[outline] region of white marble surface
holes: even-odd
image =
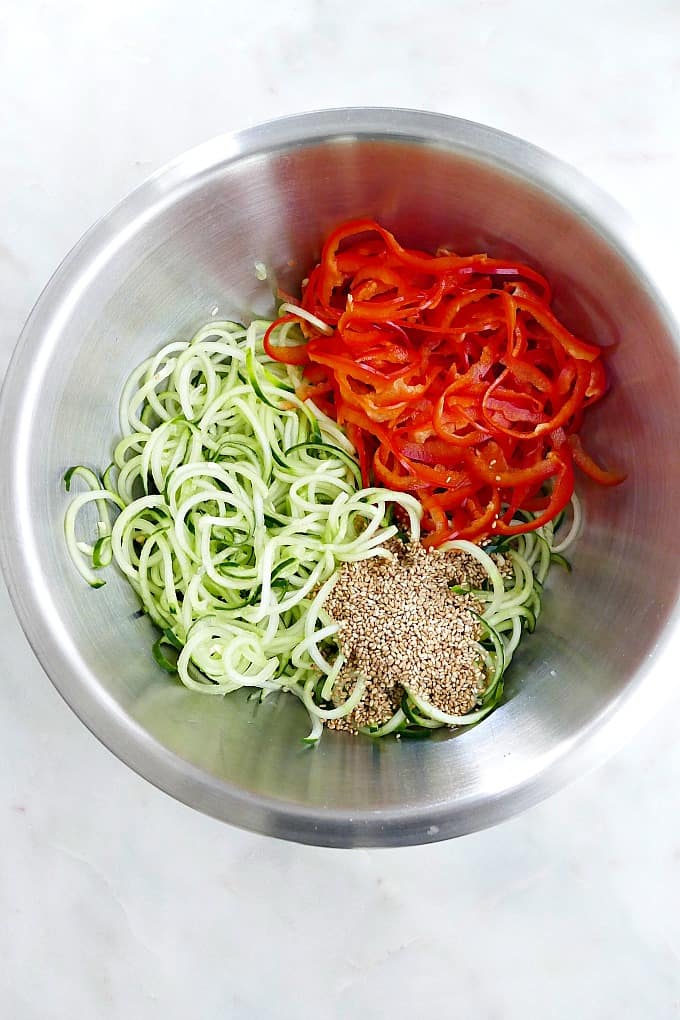
[[[396,851],[335,852],[284,844],[230,829],[175,803],[132,774],[91,737],[59,699],[28,650],[3,589],[0,595],[0,748],[0,1015],[7,1020],[175,1020],[183,1017],[276,1020],[432,1015],[497,1020],[531,1017],[632,1020],[680,1016],[680,742],[677,738],[680,700],[610,763],[545,804],[496,829],[447,844]],[[0,371],[4,367],[21,324],[52,268],[90,222],[165,159],[218,132],[301,109],[348,104],[406,105],[459,114],[521,134],[572,162],[613,193],[659,241],[680,235],[680,8],[675,0],[569,0],[389,1],[347,6],[325,0],[239,4],[229,0],[119,0],[114,4],[5,0],[0,6]]]

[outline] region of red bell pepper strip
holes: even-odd
[[[309,360],[307,345],[303,344],[275,347],[271,341],[273,331],[285,323],[300,322],[295,315],[285,315],[272,322],[265,332],[263,340],[263,347],[266,354],[274,360],[293,365],[305,365]]]
[[[574,434],[569,437],[569,444],[571,448],[575,464],[589,477],[594,481],[604,486],[616,486],[625,480],[627,476],[625,473],[603,469],[586,453],[582,446],[579,436]]]
[[[264,347],[271,358],[304,367],[300,397],[310,398],[345,427],[356,449],[365,485],[374,480],[397,490],[412,492],[422,502],[424,542],[435,546],[458,536],[481,542],[491,534],[517,534],[539,527],[559,513],[573,493],[575,465],[600,484],[617,485],[625,476],[599,467],[584,451],[578,435],[586,409],[605,395],[607,380],[600,347],[572,334],[552,312],[550,286],[540,272],[520,262],[440,251],[435,254],[401,246],[389,231],[368,218],[343,223],[326,239],[319,264],[310,271],[302,292],[302,306],[333,329],[330,336],[292,314],[279,319],[266,331]],[[297,320],[308,342],[305,346],[277,346],[271,339],[276,327]],[[532,511],[536,519],[512,523],[518,510]]]

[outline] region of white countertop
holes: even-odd
[[[605,767],[545,803],[496,829],[445,844],[393,851],[332,851],[296,846],[237,831],[178,805],[130,772],[88,733],[53,690],[25,643],[3,587],[0,591],[2,701],[0,711],[0,1015],[7,1020],[223,1020],[285,1020],[425,1015],[493,1020],[544,1018],[591,1020],[663,1020],[680,1015],[680,741],[677,736],[680,698]],[[5,0],[0,21],[0,372],[22,323],[50,272],[87,226],[162,162],[213,134],[307,108],[357,104],[427,108],[487,122],[553,150],[610,191],[653,236],[680,238],[680,7],[676,1],[508,0],[394,0],[349,6],[324,0],[240,4],[226,0],[119,0],[111,5],[75,0]]]

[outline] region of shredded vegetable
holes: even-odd
[[[358,674],[343,703],[333,701],[336,679],[345,665],[339,625],[324,608],[342,563],[390,555],[389,542],[405,531],[410,541],[418,542],[423,508],[417,495],[386,487],[362,485],[361,456],[341,426],[322,410],[323,400],[302,399],[290,378],[290,369],[268,354],[273,327],[283,336],[299,322],[300,314],[285,308],[286,323],[257,321],[246,327],[229,321],[209,323],[190,340],[172,341],[133,371],[120,400],[120,438],[111,465],[100,475],[79,464],[65,474],[66,490],[78,479],[87,489],[72,498],[65,516],[65,538],[74,563],[90,586],[103,586],[102,568],[116,562],[159,632],[152,650],[157,665],[197,692],[221,695],[249,687],[261,698],[277,691],[291,692],[310,714],[309,745],[318,742],[324,722],[349,716],[362,698],[367,678]],[[404,677],[402,703],[389,721],[362,729],[373,736],[425,734],[441,726],[474,725],[500,703],[504,675],[524,629],[533,630],[541,606],[541,589],[551,562],[567,563],[559,554],[577,534],[582,518],[576,502],[567,539],[555,547],[553,522],[541,520],[541,511],[513,510],[515,526],[485,549],[463,538],[441,546],[466,552],[482,564],[488,581],[472,594],[481,608],[478,656],[487,681],[472,712],[454,718],[424,700]],[[93,542],[79,539],[80,513],[88,507],[96,511]],[[504,572],[491,554],[502,551]],[[313,312],[302,317],[316,330]]]
[[[77,476],[89,487],[69,504],[65,521],[66,539],[73,558],[86,580],[96,588],[105,582],[94,568],[115,560],[161,633],[153,652],[158,665],[178,675],[186,687],[212,694],[225,694],[244,686],[263,693],[284,689],[299,696],[313,716],[312,740],[317,740],[324,711],[313,702],[309,685],[338,671],[342,664],[333,640],[338,626],[324,614],[323,600],[339,563],[384,554],[383,546],[399,529],[386,521],[396,501],[408,518],[410,531],[418,539],[420,508],[415,498],[376,487],[363,488],[351,446],[333,422],[312,414],[293,393],[284,370],[262,353],[261,339],[269,323],[256,321],[247,329],[232,322],[210,323],[189,342],[171,342],[133,373],[121,399],[120,422],[123,436],[103,480],[81,465],[66,473],[67,489]],[[75,521],[87,503],[96,504],[98,543],[78,542]],[[362,690],[359,677],[355,693],[334,714],[350,712]],[[120,511],[112,526],[107,505]],[[103,541],[104,556],[95,554]]]
[[[341,225],[326,240],[319,264],[309,273],[299,309],[287,302],[265,336],[265,348],[271,357],[302,369],[297,392],[345,428],[358,453],[364,485],[374,480],[392,489],[416,495],[422,505],[425,544],[436,546],[455,538],[478,541],[496,534],[517,534],[538,528],[553,520],[568,503],[574,490],[574,464],[601,485],[616,485],[626,476],[602,468],[584,451],[578,434],[586,409],[604,396],[607,384],[601,349],[571,333],[551,311],[551,287],[541,274],[525,264],[478,255],[462,257],[444,251],[434,255],[401,247],[391,233],[372,220],[354,220]],[[291,330],[301,324],[306,343],[295,342]]]

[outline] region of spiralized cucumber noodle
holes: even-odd
[[[258,320],[246,327],[230,321],[208,323],[189,341],[172,341],[133,371],[120,400],[120,438],[111,464],[101,476],[81,465],[70,469],[65,478],[67,490],[77,476],[88,488],[72,499],[65,516],[65,536],[74,564],[92,587],[105,584],[99,570],[115,561],[161,634],[152,649],[156,662],[190,689],[217,696],[250,687],[262,698],[277,690],[297,695],[309,713],[312,728],[305,741],[316,744],[326,720],[349,715],[362,698],[366,678],[359,675],[347,701],[337,706],[330,699],[344,661],[336,624],[323,609],[342,563],[392,555],[384,545],[399,533],[391,515],[396,505],[407,518],[411,541],[419,540],[420,503],[412,496],[382,488],[363,488],[354,450],[341,429],[317,409],[298,400],[288,369],[263,353],[262,339],[271,322]],[[407,701],[386,724],[365,730],[375,735],[474,723],[494,708],[502,693],[502,678],[525,628],[533,630],[540,607],[540,590],[554,555],[553,525],[508,540],[502,554],[512,569],[500,573],[497,561],[477,545],[460,541],[447,544],[479,559],[490,582],[474,594],[483,607],[479,653],[489,679],[478,708],[465,716],[449,717],[405,687]],[[78,515],[88,503],[97,506],[96,538],[92,544],[77,538]],[[581,514],[575,509],[571,534],[578,530]]]

